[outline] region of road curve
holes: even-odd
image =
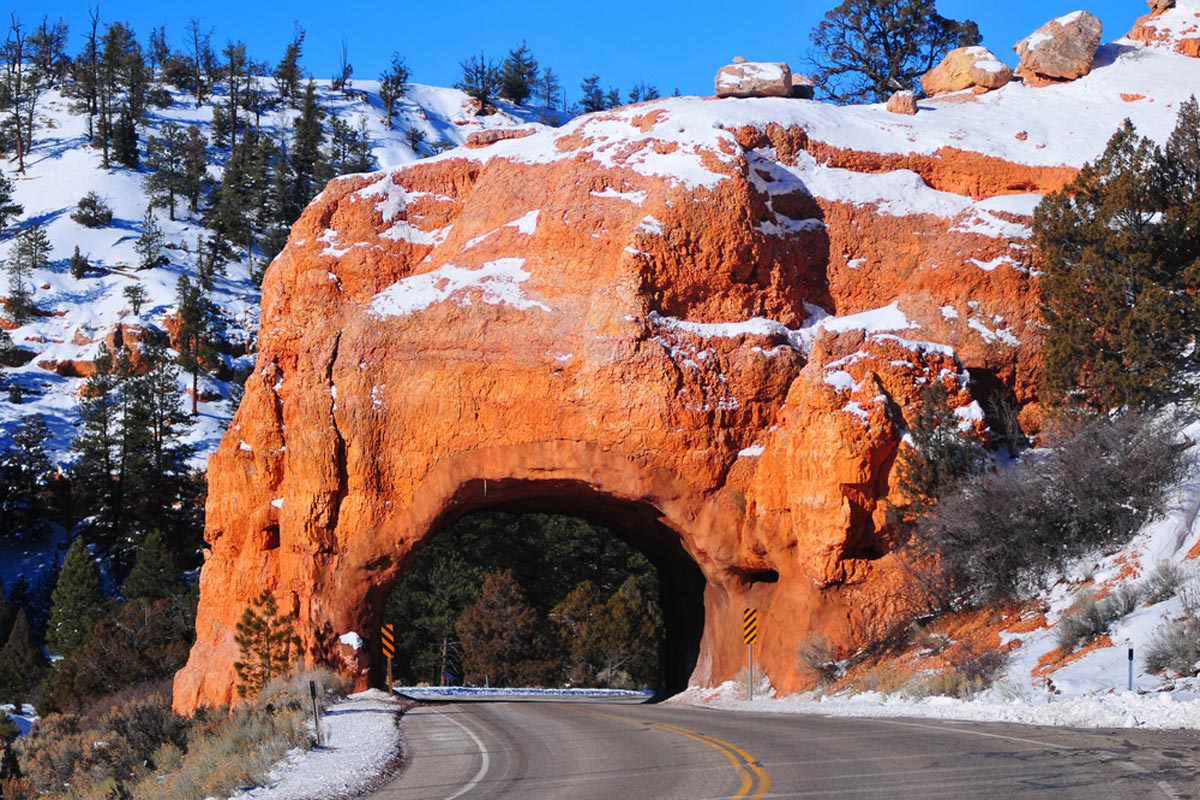
[[[623,705],[574,703],[481,703],[420,706],[408,712],[400,723],[405,739],[405,767],[395,779],[369,796],[377,800],[464,800],[500,798],[588,800],[641,799],[877,798],[889,800],[984,800],[1017,797],[1100,800],[1200,800],[1200,731],[1098,731],[893,719],[839,719],[822,717],[729,712],[674,705]]]

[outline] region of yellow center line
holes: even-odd
[[[771,788],[772,783],[769,775],[765,769],[757,763],[753,756],[741,747],[722,739],[685,728],[669,724],[630,718],[591,709],[580,709],[587,713],[636,724],[647,723],[658,729],[686,737],[715,749],[727,758],[741,779],[741,785],[733,800],[761,800]],[[757,778],[757,790],[754,789]]]

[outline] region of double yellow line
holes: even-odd
[[[663,723],[650,723],[656,728],[683,736],[711,747],[722,753],[728,760],[740,777],[741,783],[738,793],[734,796],[734,800],[744,799],[761,800],[771,788],[771,780],[769,774],[748,752],[734,744],[724,740],[684,728]]]
[[[591,709],[580,709],[588,713],[636,724],[647,724],[663,731],[686,737],[716,750],[726,757],[740,778],[740,786],[737,794],[731,800],[761,800],[770,789],[772,784],[769,774],[747,751],[728,741],[679,726],[611,714]]]

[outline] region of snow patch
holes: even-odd
[[[491,305],[507,305],[519,311],[538,309],[549,312],[551,307],[525,296],[520,285],[529,279],[530,273],[524,270],[525,258],[502,258],[486,263],[478,269],[468,269],[448,264],[431,272],[404,278],[378,293],[369,303],[369,313],[380,318],[408,315],[422,311],[437,303],[452,301],[461,306],[472,305],[471,295],[477,295],[481,302]]]

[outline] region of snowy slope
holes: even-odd
[[[170,245],[168,266],[138,271],[134,244],[140,233],[147,200],[143,187],[145,172],[120,168],[102,169],[100,153],[87,146],[84,116],[70,112],[70,101],[55,90],[43,94],[37,108],[37,128],[25,175],[17,175],[13,163],[3,168],[15,184],[15,198],[26,210],[19,224],[39,223],[45,226],[52,245],[51,266],[34,274],[35,304],[47,314],[9,332],[15,344],[36,354],[26,366],[4,371],[7,383],[21,386],[25,396],[19,405],[0,394],[0,446],[21,414],[40,413],[46,417],[55,436],[53,447],[59,464],[67,463],[76,420],[76,399],[82,380],[55,374],[54,364],[92,360],[99,342],[118,324],[163,327],[174,314],[176,285],[180,275],[196,276],[196,242],[208,232],[180,203],[174,223],[163,208],[156,215]],[[475,130],[537,122],[542,112],[501,103],[501,113],[475,118],[466,95],[457,90],[412,84],[399,104],[392,131],[385,126],[375,81],[353,82],[347,95],[330,91],[327,82],[317,84],[321,108],[357,128],[363,120],[379,168],[392,169],[433,154],[435,145],[458,146]],[[242,260],[227,266],[227,276],[218,276],[212,299],[221,311],[228,340],[244,344],[247,354],[240,365],[230,358],[228,367],[248,366],[258,322],[259,293],[249,271],[262,269],[261,256],[253,263],[242,254]],[[229,385],[210,377],[202,378],[201,392],[221,399],[200,403],[200,418],[194,432],[197,466],[207,462],[234,410]],[[189,96],[177,92],[169,109],[151,109],[148,124],[140,130],[141,146],[166,123],[197,126],[207,134],[211,126],[212,104],[196,107]],[[113,224],[91,231],[69,219],[79,199],[93,190],[113,208]],[[266,130],[286,135],[296,111],[287,108],[270,113],[262,122]],[[121,290],[137,281],[144,286],[149,297],[139,315],[134,315]],[[68,262],[76,246],[90,261],[93,271],[78,281],[69,274]],[[416,153],[405,139],[410,127],[425,135]],[[6,261],[12,242],[10,230],[6,241],[0,241],[0,262]],[[220,176],[220,163],[209,168],[211,176]],[[223,157],[210,148],[210,159],[220,162]],[[181,379],[181,397],[189,386]]]

